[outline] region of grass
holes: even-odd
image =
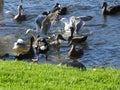
[[[86,71],[82,71],[76,68],[69,67],[65,66],[60,66],[48,64],[42,64],[30,63],[19,61],[4,61],[0,60],[0,90],[120,90],[120,69],[108,68],[104,69],[102,68],[98,68],[95,70],[94,70],[91,68],[87,68],[87,70]]]

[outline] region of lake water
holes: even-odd
[[[85,16],[89,15],[93,16],[93,19],[91,21],[87,22],[85,26],[83,27],[82,28],[83,32],[90,32],[90,33],[86,42],[87,42],[87,49],[84,50],[84,56],[78,60],[88,67],[99,66],[103,65],[104,66],[113,66],[117,68],[120,68],[120,14],[118,14],[114,16],[108,16],[106,17],[108,18],[104,19],[101,14],[102,9],[101,7],[104,0],[29,0],[23,0],[23,7],[25,11],[26,14],[29,15],[29,18],[25,21],[20,24],[17,23],[12,21],[11,18],[6,18],[5,12],[7,11],[11,11],[15,14],[17,14],[17,7],[20,2],[19,0],[4,0],[4,8],[2,8],[3,4],[2,5],[2,0],[0,0],[0,22],[4,23],[7,25],[3,27],[0,27],[0,54],[9,53],[14,54],[16,53],[12,50],[13,44],[17,39],[23,37],[23,36],[25,32],[28,28],[35,28],[35,22],[34,22],[37,16],[38,15],[44,11],[48,11],[52,10],[53,6],[58,2],[64,6],[68,7],[68,14],[61,17],[65,17],[69,18],[71,16]],[[64,60],[69,60],[68,56],[67,58],[67,53],[70,47],[64,47],[66,48],[62,48],[58,55],[56,52],[51,52],[51,55],[47,58],[49,59],[60,62]],[[113,5],[117,5],[120,4],[120,0],[105,0],[106,1],[108,2],[109,6]],[[55,29],[62,28],[64,27],[57,26],[57,24],[54,28]]]

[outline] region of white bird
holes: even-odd
[[[85,26],[85,22],[82,20],[81,19],[81,18],[75,16],[71,16],[69,22],[66,22],[66,18],[62,18],[61,20],[65,25],[64,30],[66,31],[70,31],[70,27],[73,27],[75,29],[75,33],[79,33],[78,32],[81,28],[84,24]],[[85,19],[85,18],[84,17],[84,19]]]
[[[59,20],[65,24],[64,29],[66,31],[67,31],[71,28],[69,27],[76,27],[73,25],[75,25],[73,21],[75,17],[73,16],[72,15],[68,21],[66,18],[61,18],[63,19]]]

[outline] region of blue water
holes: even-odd
[[[38,15],[44,11],[48,11],[52,10],[53,6],[58,2],[62,4],[64,6],[68,7],[68,14],[61,17],[65,17],[69,18],[70,16],[74,16],[89,15],[93,16],[93,19],[90,21],[86,23],[86,24],[82,29],[83,32],[90,32],[89,36],[87,40],[88,48],[84,50],[84,56],[78,60],[88,67],[99,66],[103,65],[104,66],[113,66],[117,68],[119,68],[120,66],[120,29],[119,31],[120,25],[119,26],[120,20],[120,14],[113,16],[107,16],[107,17],[106,21],[105,18],[104,20],[101,14],[102,9],[101,7],[104,0],[29,0],[23,0],[23,8],[25,9],[25,13],[30,16],[29,17],[27,21],[25,21],[21,24],[16,23],[11,20],[11,18],[6,18],[5,12],[7,11],[11,11],[15,14],[17,14],[17,5],[21,2],[18,0],[5,0],[4,3],[4,12],[0,11],[1,17],[0,22],[2,22],[6,24],[6,26],[4,27],[0,27],[0,54],[6,53],[6,52],[15,54],[13,53],[16,53],[12,50],[13,44],[17,39],[23,36],[27,28],[35,28],[35,23],[34,21],[37,16]],[[49,59],[60,62],[66,60],[70,60],[68,56],[67,57],[67,53],[70,47],[69,47],[61,49],[59,55],[54,52],[51,53],[48,58]],[[116,5],[120,4],[120,0],[105,0],[106,1],[108,2],[109,6],[114,5]],[[62,28],[64,27],[56,26],[54,28],[58,29],[56,28]],[[1,15],[4,14],[4,16]]]

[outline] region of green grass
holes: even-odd
[[[88,67],[86,71],[82,71],[76,68],[69,67],[65,66],[60,66],[48,64],[42,64],[30,63],[19,61],[4,61],[0,60],[0,90],[120,90],[120,69],[108,68],[104,69],[100,68],[98,68],[95,70],[89,68]]]

